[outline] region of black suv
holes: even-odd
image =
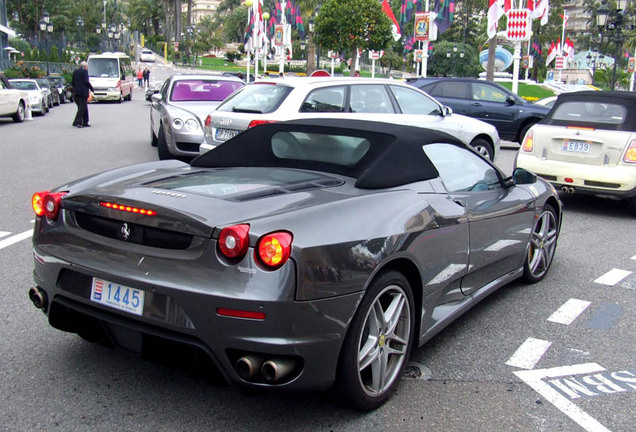
[[[470,78],[452,78],[437,77],[433,78],[420,78],[408,81],[408,83],[424,91],[452,109],[456,113],[479,119],[496,127],[501,139],[517,142],[521,143],[528,129],[544,117],[549,112],[549,108],[532,104],[511,92],[500,85],[492,82]]]

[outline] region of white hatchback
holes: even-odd
[[[206,117],[204,141],[199,150],[202,154],[249,128],[264,123],[297,119],[320,118],[345,118],[415,126],[449,133],[474,148],[487,159],[494,160],[500,149],[500,139],[495,127],[479,120],[457,114],[420,90],[398,81],[388,79],[342,78],[323,77],[317,78],[290,78],[263,80],[245,86],[233,94]]]

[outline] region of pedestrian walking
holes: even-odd
[[[144,88],[148,89],[149,87],[149,81],[150,71],[147,66],[143,72],[143,76]]]
[[[77,106],[77,111],[72,125],[79,128],[90,127],[89,120],[88,108],[87,104],[90,93],[94,91],[93,87],[89,80],[86,61],[82,61],[79,66],[73,73],[72,78],[73,98]]]
[[[140,88],[143,87],[143,78],[144,80],[143,72],[140,66],[137,73],[138,85]]]

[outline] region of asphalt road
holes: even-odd
[[[338,407],[329,393],[243,395],[230,387],[195,379],[181,370],[140,359],[120,351],[106,349],[49,327],[44,315],[33,307],[27,297],[33,263],[29,238],[33,217],[30,201],[33,192],[114,167],[158,159],[149,142],[149,104],[143,100],[143,90],[136,90],[132,102],[89,105],[92,129],[75,129],[71,125],[76,106],[69,104],[54,108],[48,115],[20,124],[0,119],[0,271],[0,431],[194,431],[198,430],[317,431],[634,431],[636,398],[636,218],[625,203],[565,196],[565,218],[553,269],[544,281],[534,285],[512,284],[491,296],[412,355],[417,366],[410,367],[394,398],[375,412],[361,413]],[[504,149],[497,162],[509,173],[516,149]],[[164,77],[167,72],[154,66],[150,80]]]

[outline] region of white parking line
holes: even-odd
[[[632,273],[632,272],[624,270],[617,269],[613,269],[608,272],[594,281],[595,282],[601,284],[613,286]]]
[[[539,394],[588,432],[611,432],[606,427],[581,409],[543,381],[544,378],[553,378],[573,375],[586,374],[605,371],[606,369],[595,363],[582,364],[545,369],[521,371],[512,372],[518,377],[532,388]]]
[[[533,369],[535,366],[551,345],[551,342],[533,338],[528,338],[509,359],[506,363],[507,365],[524,369]]]
[[[584,312],[587,307],[591,304],[591,302],[582,300],[574,299],[570,299],[547,319],[552,322],[566,325],[570,325],[580,314]]]
[[[10,234],[11,232],[0,231],[0,238],[3,237],[4,237]]]
[[[9,246],[26,239],[32,236],[33,234],[33,229],[31,229],[24,232],[12,236],[0,241],[0,249],[2,249],[8,246]]]

